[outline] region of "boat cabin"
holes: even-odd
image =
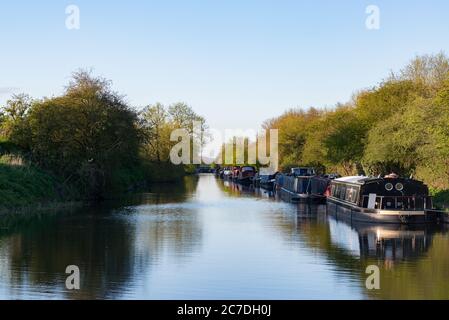
[[[390,175],[383,178],[378,178],[361,176],[340,178],[332,181],[330,187],[330,198],[337,199],[342,202],[355,206],[368,209],[403,211],[419,211],[432,209],[432,199],[429,195],[429,189],[424,183],[416,180],[400,178],[394,175]]]
[[[292,168],[291,171],[291,175],[297,177],[315,176],[316,174],[315,170],[314,168],[304,167],[300,167],[296,168]]]

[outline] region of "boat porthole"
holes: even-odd
[[[396,186],[396,190],[398,191],[402,191],[404,189],[404,185],[401,183],[397,183]]]
[[[385,186],[385,189],[388,191],[392,191],[394,187],[393,184],[389,183],[388,182]]]

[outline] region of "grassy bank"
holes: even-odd
[[[23,214],[41,211],[56,211],[72,207],[82,203],[86,198],[76,187],[63,185],[59,179],[43,171],[32,165],[25,164],[20,157],[12,156],[3,156],[0,160],[0,215],[11,214]],[[142,162],[141,164],[118,170],[111,175],[111,179],[108,183],[106,198],[113,198],[124,193],[132,192],[146,188],[150,183],[173,182],[181,180],[185,173],[183,166],[175,166],[169,163],[162,163]]]
[[[26,206],[37,203],[62,200],[58,195],[56,188],[57,182],[54,178],[47,174],[32,166],[17,164],[11,164],[0,161],[0,207],[5,208],[12,208],[22,206]]]
[[[0,160],[0,212],[16,208],[22,208],[34,206],[38,204],[43,205],[60,202],[64,202],[68,200],[76,200],[76,192],[62,185],[57,179],[33,166],[29,165],[23,164],[20,158],[8,158],[2,157]]]
[[[120,194],[128,192],[131,192],[146,188],[149,184],[156,183],[163,183],[180,181],[186,174],[183,166],[175,166],[169,163],[142,162],[140,165],[119,169],[112,177],[110,189],[110,196],[114,197],[116,194]]]

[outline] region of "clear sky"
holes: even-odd
[[[444,52],[449,53],[449,0],[418,1],[414,0],[326,1],[241,0],[213,1],[186,0],[142,1],[135,0],[91,1],[83,0],[61,1],[4,0],[0,5],[0,104],[6,101],[12,91],[29,93],[33,98],[60,94],[72,71],[81,68],[94,68],[95,73],[113,80],[115,89],[125,94],[132,105],[138,107],[156,102],[169,103],[180,101],[186,102],[207,119],[210,126],[216,128],[258,128],[265,119],[275,116],[292,107],[325,107],[349,100],[354,91],[375,85],[392,71],[399,69],[417,54]],[[65,9],[70,3],[80,7],[80,30],[67,30]],[[365,11],[368,5],[377,5],[380,10],[380,30],[368,30],[365,25],[367,15]]]

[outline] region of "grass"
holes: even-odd
[[[75,201],[83,198],[75,186],[65,186],[54,176],[24,161],[20,156],[11,154],[0,157],[0,216],[11,215],[24,216],[38,212],[46,212],[62,210],[67,207],[72,207],[81,203]],[[169,163],[140,162],[140,164],[116,170],[108,183],[106,198],[114,198],[118,195],[145,189],[152,183],[172,182],[180,180],[186,175],[183,166],[175,166]]]
[[[34,210],[46,206],[55,206],[55,202],[62,202],[67,200],[58,190],[59,182],[57,179],[46,173],[31,165],[26,164],[20,157],[14,156],[4,156],[0,158],[0,214],[13,209],[22,208],[31,208]]]

